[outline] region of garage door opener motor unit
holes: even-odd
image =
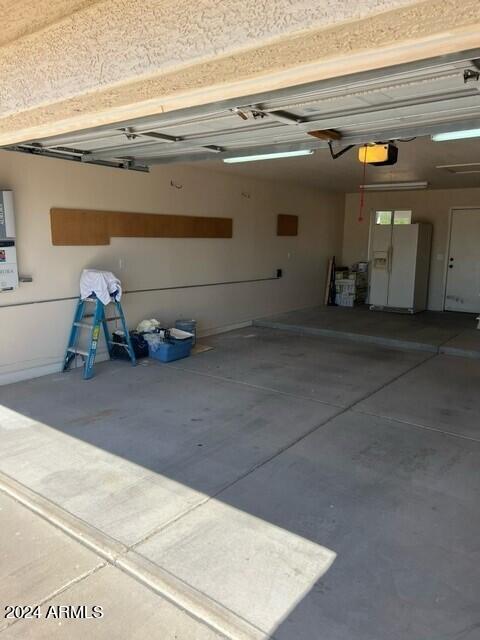
[[[391,143],[387,143],[383,144],[376,144],[361,146],[358,151],[358,158],[361,163],[377,166],[387,166],[396,164],[398,157],[398,147]]]

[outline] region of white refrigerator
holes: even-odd
[[[385,309],[413,313],[425,310],[427,305],[429,271],[431,247],[432,225],[425,223],[399,225],[374,225],[373,230],[371,248],[371,269],[369,301],[371,310]]]

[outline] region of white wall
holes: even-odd
[[[154,168],[150,175],[0,151],[0,188],[13,190],[16,210],[18,260],[20,273],[33,276],[33,283],[22,284],[17,291],[0,293],[0,383],[59,370],[74,310],[74,300],[17,306],[18,304],[77,295],[79,275],[84,266],[112,270],[120,277],[125,290],[154,288],[249,279],[273,276],[278,268],[284,269],[284,278],[275,281],[127,294],[122,302],[131,328],[144,317],[157,317],[167,324],[184,315],[197,318],[201,333],[207,333],[277,312],[319,304],[323,294],[327,256],[341,251],[344,207],[343,197],[275,182],[255,180],[197,168],[175,165]],[[54,247],[51,242],[49,213],[50,207],[65,207],[234,217],[234,239],[112,239],[110,246],[90,247]],[[276,236],[276,217],[278,213],[298,214],[300,218],[298,237],[282,238]]]
[[[366,260],[368,256],[369,220],[371,211],[385,209],[411,209],[413,213],[413,222],[430,222],[433,226],[433,231],[429,286],[428,308],[432,310],[443,310],[445,274],[445,263],[448,258],[447,253],[449,238],[449,219],[451,207],[480,207],[480,188],[476,189],[460,189],[390,192],[376,192],[366,194],[364,222],[358,222],[359,206],[359,194],[355,193],[347,194],[345,200],[344,236],[343,242],[342,261],[346,266],[360,260]]]

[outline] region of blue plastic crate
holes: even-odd
[[[172,342],[161,342],[154,348],[149,345],[149,357],[156,359],[162,362],[169,362],[190,356],[190,354],[193,344],[193,338],[188,338],[190,339],[180,340],[172,339]]]

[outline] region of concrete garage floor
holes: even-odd
[[[96,582],[113,570],[151,590],[162,608],[166,597],[180,616],[191,614],[202,630],[178,626],[175,637],[187,640],[205,637],[350,640],[477,640],[480,636],[480,561],[478,495],[480,487],[480,362],[474,359],[303,335],[255,327],[207,339],[214,350],[166,366],[150,360],[133,369],[123,362],[101,363],[94,381],[82,382],[79,370],[0,388],[0,487],[98,552],[105,563],[94,572]],[[70,637],[58,631],[42,636],[32,620],[7,627],[0,637]],[[120,618],[109,617],[111,637],[130,638]],[[98,592],[106,605],[117,596],[104,588]],[[28,601],[28,571],[23,588],[14,595]],[[91,578],[82,581],[84,595]]]
[[[480,332],[477,328],[476,314],[428,311],[416,314],[403,314],[387,312],[371,311],[368,306],[360,306],[352,308],[323,306],[318,308],[295,311],[257,320],[256,326],[286,330],[307,335],[328,336],[368,343],[400,348],[421,350],[434,353],[444,353],[480,359]]]
[[[170,602],[154,593],[120,569],[108,564],[104,559],[47,522],[5,494],[0,493],[0,513],[2,526],[0,530],[0,602],[2,606],[2,617],[0,621],[0,637],[22,640],[48,640],[55,638],[109,640],[122,637],[129,640],[193,638],[197,640],[217,640],[222,637],[202,623],[187,615]],[[4,617],[4,606],[8,604],[37,604],[39,618],[22,621]],[[70,604],[86,606],[90,619],[61,620],[54,618],[57,607]],[[92,606],[103,606],[103,617],[92,619]]]

